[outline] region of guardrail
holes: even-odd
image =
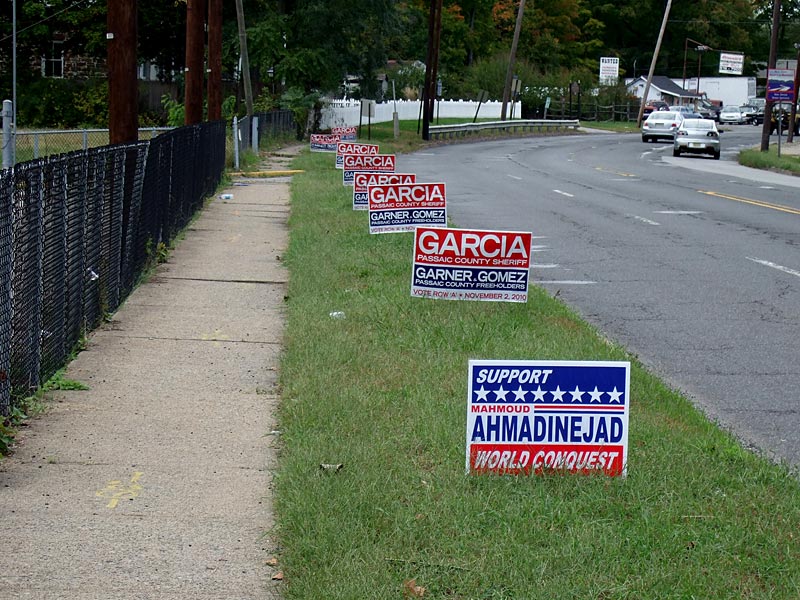
[[[509,133],[524,132],[545,132],[558,131],[570,129],[577,130],[580,125],[580,121],[576,119],[568,120],[519,120],[499,121],[430,126],[429,131],[432,139],[462,137],[478,133],[492,133],[505,132]]]

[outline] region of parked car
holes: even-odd
[[[650,114],[643,123],[641,133],[643,142],[648,142],[652,140],[663,139],[673,140],[675,132],[683,120],[681,113],[670,111],[658,111]]]
[[[752,123],[756,116],[758,112],[758,107],[753,105],[740,105],[739,109],[746,121],[746,123]]]
[[[750,122],[755,126],[763,125],[764,119],[764,107],[757,107],[756,113],[752,117]]]
[[[665,102],[657,100],[653,100],[645,104],[643,111],[643,115],[647,116],[651,113],[657,111],[664,111],[669,109],[669,105]]]
[[[712,119],[718,122],[719,118],[719,115],[722,105],[721,101],[702,98],[698,103],[697,108],[697,112],[701,114],[705,118]]]
[[[685,105],[673,105],[669,107],[670,111],[684,114],[693,113],[695,109],[691,106]]]
[[[742,124],[746,122],[746,119],[738,107],[734,106],[725,106],[720,112],[719,120],[720,124]]]
[[[684,153],[709,154],[718,160],[720,156],[720,135],[715,122],[710,119],[684,119],[681,123],[676,132],[673,145],[673,156],[677,157]]]

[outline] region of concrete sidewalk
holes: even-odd
[[[280,567],[269,564],[278,551],[272,534],[271,478],[276,462],[274,415],[277,403],[277,371],[281,343],[286,272],[280,261],[288,240],[289,178],[235,180],[224,192],[234,194],[231,200],[214,199],[188,230],[185,238],[151,280],[136,290],[108,323],[90,336],[87,349],[70,365],[65,376],[90,386],[88,391],[56,391],[49,411],[23,430],[14,454],[0,462],[0,513],[4,550],[0,554],[0,599],[206,599],[210,600],[278,598],[280,582],[271,580]],[[265,168],[285,169],[287,160],[272,154]],[[299,146],[278,153],[297,153]]]

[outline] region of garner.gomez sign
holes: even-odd
[[[374,185],[403,184],[410,184],[416,182],[416,175],[411,173],[386,173],[354,172],[353,195],[353,210],[368,210],[369,203],[368,198],[368,187]]]
[[[455,300],[527,302],[532,233],[525,232],[491,231],[416,227],[411,292],[411,296]]]
[[[335,165],[337,169],[343,169],[343,157],[345,154],[368,155],[375,155],[379,154],[379,145],[375,144],[363,144],[340,141],[337,146],[336,165]]]
[[[445,183],[413,183],[411,184],[373,185],[368,187],[369,230],[371,234],[414,231],[417,226],[447,227]]]
[[[360,155],[346,154],[343,158],[343,182],[344,186],[353,186],[355,172],[395,172],[396,157],[392,154]]]
[[[337,146],[340,140],[339,135],[323,134],[311,134],[310,139],[310,150],[313,152],[336,152]]]
[[[550,472],[592,473],[601,472],[614,476],[626,474],[628,437],[630,362],[471,360],[469,366],[466,441],[466,473],[539,474]]]

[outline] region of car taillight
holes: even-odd
[[[718,137],[718,136],[717,132],[713,131],[711,131],[707,133],[707,137],[711,137],[714,138]]]

